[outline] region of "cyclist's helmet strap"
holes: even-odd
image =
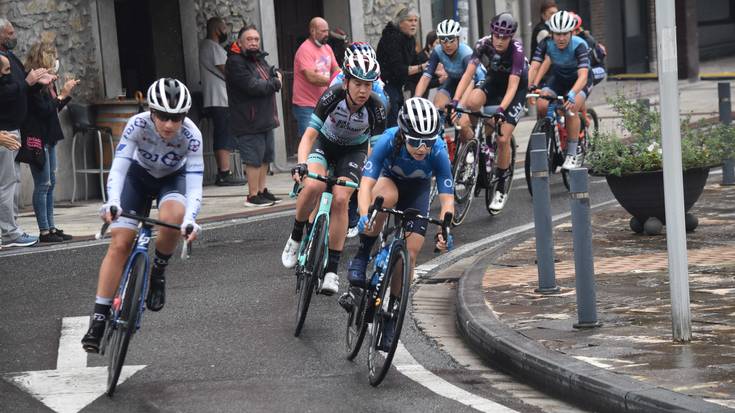
[[[552,33],[567,33],[572,31],[577,23],[577,19],[570,13],[564,10],[562,10],[552,15],[547,24]]]
[[[491,30],[493,34],[500,36],[510,36],[514,34],[517,30],[518,24],[510,13],[505,12],[497,15],[492,19],[491,24]]]
[[[149,88],[147,92],[147,98],[149,109],[172,114],[184,114],[188,112],[192,104],[192,100],[191,95],[188,89],[183,83],[176,79],[170,78],[162,78],[155,81]]]
[[[440,22],[437,26],[436,35],[439,37],[458,37],[461,31],[461,27],[459,23],[451,19],[447,19]]]
[[[398,123],[399,127],[404,134],[412,137],[423,138],[430,138],[435,137],[438,132],[440,126],[439,121],[439,114],[435,106],[428,100],[421,97],[414,97],[407,100],[406,101],[400,111],[398,117]]]

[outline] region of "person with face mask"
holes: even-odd
[[[12,51],[17,45],[17,37],[13,26],[9,20],[0,16],[0,54],[10,67],[3,70],[0,80],[0,130],[6,131],[20,141],[20,128],[27,115],[27,97],[29,93],[40,89],[42,85],[47,85],[54,79],[48,72],[48,68],[37,69],[26,72],[22,62]],[[0,146],[0,228],[2,235],[2,245],[6,247],[19,246],[32,246],[38,242],[38,237],[28,235],[17,225],[16,220],[18,213],[18,196],[17,189],[20,182],[20,165],[15,162],[16,151]]]
[[[274,129],[279,126],[276,102],[276,92],[281,91],[282,81],[280,72],[274,67],[269,65],[265,59],[268,54],[260,49],[260,34],[255,26],[251,25],[239,30],[237,41],[232,44],[226,64],[227,91],[229,98],[230,129],[234,145],[239,151],[247,172],[249,193],[245,202],[245,207],[256,207],[269,206],[281,201],[266,188],[266,179],[268,166],[275,158]]]
[[[329,36],[329,26],[326,20],[320,17],[314,17],[309,23],[309,37],[299,47],[294,58],[294,73],[292,101],[294,116],[297,122],[297,130],[298,136],[302,136],[308,126],[310,118],[319,99],[328,87],[333,74],[340,69],[332,49],[327,43]]]
[[[219,186],[233,186],[244,185],[245,181],[238,179],[230,172],[230,154],[233,149],[233,139],[229,131],[229,120],[228,97],[226,89],[225,70],[225,63],[227,59],[227,53],[223,45],[228,39],[228,27],[222,18],[212,17],[207,22],[207,37],[200,42],[199,49],[199,59],[204,111],[211,119],[213,124],[213,146],[218,169],[215,184]]]

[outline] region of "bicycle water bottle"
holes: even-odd
[[[483,142],[481,145],[481,150],[485,159],[485,169],[487,173],[491,173],[493,167],[494,155],[493,148],[485,143]]]

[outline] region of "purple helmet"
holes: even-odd
[[[497,15],[492,19],[490,27],[493,34],[500,36],[512,36],[516,32],[518,25],[510,13],[505,12]]]

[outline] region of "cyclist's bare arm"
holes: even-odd
[[[375,185],[377,181],[371,177],[363,176],[360,182],[360,189],[358,192],[358,210],[360,216],[364,216],[368,214],[369,207],[372,203],[372,190]]]
[[[431,77],[429,77],[424,74],[422,74],[421,78],[417,84],[416,88],[415,89],[414,96],[423,96],[423,95],[430,83],[431,79]]]
[[[551,61],[548,55],[546,55],[543,63],[548,63],[544,67],[541,62],[535,61],[537,60],[532,61],[529,70],[529,85],[538,85],[541,80],[546,73],[550,69]]]
[[[508,79],[508,85],[503,99],[499,105],[505,110],[509,109],[510,106],[515,96],[519,86],[520,82],[520,76],[514,75],[510,75]]]
[[[298,147],[297,156],[297,163],[307,163],[308,156],[319,134],[317,130],[311,127],[307,127],[301,139]],[[301,182],[302,177],[296,178],[296,173],[293,177],[297,182]]]
[[[575,83],[571,89],[577,94],[586,86],[588,78],[589,68],[580,68],[577,70],[578,76],[577,74],[577,79]]]
[[[456,89],[453,99],[458,101],[462,99],[464,92],[472,82],[477,68],[477,65],[470,61]]]

